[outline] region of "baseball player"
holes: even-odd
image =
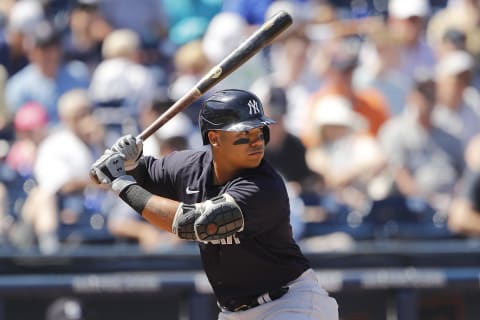
[[[200,129],[205,147],[199,150],[187,150],[173,153],[160,159],[142,155],[142,142],[131,135],[122,137],[93,164],[92,169],[101,183],[107,184],[128,204],[151,223],[160,228],[174,233],[181,238],[198,242],[205,271],[218,301],[220,320],[253,320],[261,319],[290,320],[311,319],[338,320],[338,307],[336,301],[321,288],[314,272],[292,237],[289,215],[289,201],[284,183],[279,174],[263,159],[265,146],[269,139],[269,125],[275,122],[265,116],[261,101],[250,92],[230,89],[217,92],[208,98],[202,105],[199,116]]]

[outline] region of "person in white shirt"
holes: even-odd
[[[453,135],[461,141],[461,144],[464,149],[471,139],[480,132],[480,95],[477,89],[472,85],[474,61],[471,55],[465,51],[458,50],[450,53],[441,59],[437,65],[435,70],[438,89],[438,104],[434,111],[433,118],[436,125]]]
[[[95,156],[94,148],[103,146],[103,132],[102,127],[91,114],[91,102],[88,97],[86,89],[74,89],[66,93],[59,99],[58,110],[60,123],[42,142],[39,146],[33,172],[37,185],[30,191],[23,209],[23,218],[26,223],[31,225],[37,238],[40,250],[44,253],[53,253],[59,248],[58,229],[61,223],[73,225],[80,219],[86,194],[93,189],[99,189],[89,178],[89,170]],[[59,205],[59,197],[68,200],[68,204],[64,202],[64,208]]]

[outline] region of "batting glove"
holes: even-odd
[[[110,150],[106,150],[104,154],[93,164],[91,168],[91,172],[97,179],[101,184],[106,184],[111,185],[113,181],[117,178],[126,174],[124,164],[124,156],[118,152],[114,152]]]
[[[130,134],[121,137],[112,145],[111,150],[119,153],[124,156],[125,170],[128,171],[132,170],[136,168],[141,157],[143,152],[143,141],[134,137],[134,136]]]

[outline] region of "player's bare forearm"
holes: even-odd
[[[162,197],[153,195],[148,201],[143,211],[142,212],[142,216],[148,221],[157,227],[172,233],[172,223],[176,212],[179,205],[179,202]]]

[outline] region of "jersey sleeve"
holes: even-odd
[[[244,217],[244,230],[240,233],[242,237],[254,237],[262,233],[267,232],[283,223],[289,222],[289,205],[287,192],[283,181],[280,177],[272,178],[261,176],[243,178],[233,182],[226,192],[233,197],[241,209]]]
[[[176,198],[176,192],[177,188],[176,185],[178,182],[176,178],[177,174],[182,167],[182,161],[179,161],[177,152],[162,158],[158,158],[147,156],[142,159],[136,169],[128,173],[132,174],[140,185],[150,192],[154,194],[172,199]]]

